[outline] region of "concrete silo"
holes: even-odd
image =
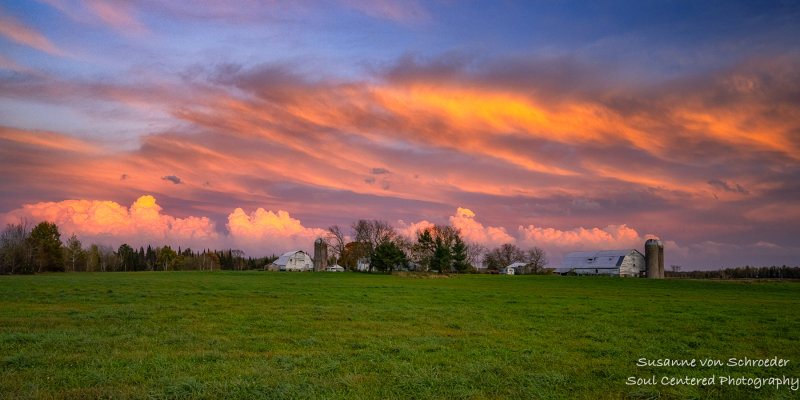
[[[321,238],[317,238],[314,243],[314,271],[325,271],[327,267],[328,260],[327,253],[327,243]]]
[[[648,239],[645,244],[645,252],[646,274],[647,278],[660,279],[664,277],[663,272],[663,245],[659,239]]]

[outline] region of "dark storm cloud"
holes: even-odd
[[[739,184],[730,184],[724,181],[716,179],[708,180],[708,184],[714,187],[724,191],[736,193],[749,194],[749,191],[745,189]]]
[[[161,177],[162,180],[169,181],[173,183],[174,184],[181,184],[182,182],[180,178],[176,176],[172,175],[168,175],[170,176],[165,176]]]

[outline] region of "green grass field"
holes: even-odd
[[[798,398],[800,392],[786,388],[715,385],[698,386],[626,385],[627,378],[732,376],[800,378],[800,283],[757,283],[536,276],[502,276],[480,275],[438,279],[342,273],[193,272],[51,274],[31,276],[0,276],[0,398],[627,398]],[[785,367],[637,367],[637,359],[776,358],[791,360]]]

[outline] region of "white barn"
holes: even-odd
[[[646,268],[644,255],[634,249],[616,250],[584,251],[568,253],[562,261],[560,266],[556,268],[553,272],[559,274],[574,273],[578,275],[598,275],[630,277],[640,277]]]
[[[313,270],[313,261],[307,253],[301,250],[293,250],[295,251],[290,251],[283,254],[270,265],[271,269],[278,269],[281,271],[309,271]]]

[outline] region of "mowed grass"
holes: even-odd
[[[0,398],[543,398],[796,398],[798,392],[782,389],[719,385],[699,386],[625,385],[627,377],[728,375],[756,377],[800,377],[800,284],[532,276],[464,276],[440,279],[345,273],[211,272],[57,273],[32,276],[0,276]],[[791,359],[784,368],[702,367],[636,367],[637,359],[774,358]]]

